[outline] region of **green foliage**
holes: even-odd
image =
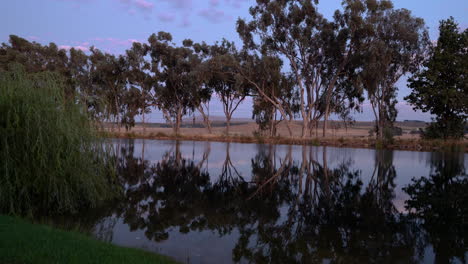
[[[118,263],[177,263],[168,258],[140,250],[120,247],[92,239],[82,234],[54,229],[47,226],[31,224],[23,220],[6,216],[0,216],[0,258],[0,263],[78,263],[107,263],[111,264]]]
[[[27,75],[20,67],[13,72],[0,72],[0,136],[0,211],[6,213],[31,215],[38,213],[52,214],[72,212],[84,207],[94,206],[105,200],[115,196],[113,164],[102,142],[97,139],[93,128],[83,107],[64,97],[63,83],[61,78],[55,74],[45,72]]]
[[[252,134],[253,136],[257,142],[257,143],[262,144],[266,143],[265,142],[265,139],[261,132],[257,131],[254,131]]]
[[[210,53],[211,58],[205,62],[203,66],[204,86],[217,94],[222,104],[223,111],[226,118],[226,125],[227,123],[225,134],[229,135],[230,124],[233,114],[237,109],[239,105],[243,102],[249,93],[249,87],[240,72],[241,56],[234,43],[224,39],[220,42],[218,42],[211,46]]]
[[[464,128],[466,121],[461,118],[454,117],[447,119],[440,119],[435,122],[431,123],[426,129],[422,131],[422,135],[425,139],[460,138],[464,137]]]
[[[376,140],[375,144],[375,148],[378,149],[383,149],[385,145],[383,141],[384,140]]]
[[[422,69],[408,81],[409,85],[412,90],[411,94],[404,99],[413,105],[415,110],[420,110],[436,115],[435,123],[430,125],[424,135],[428,138],[459,138],[463,137],[464,124],[468,116],[468,28],[461,32],[457,24],[452,17],[450,19],[441,21],[439,29],[440,35],[437,43],[432,49]]]
[[[384,144],[393,144],[394,142],[394,140],[395,132],[393,127],[385,127],[383,130],[383,140]]]
[[[394,10],[391,6],[386,4],[387,1],[379,1],[380,7],[372,10],[366,20],[367,26],[372,30],[365,35],[365,44],[358,53],[357,61],[362,65],[363,69],[357,79],[366,91],[375,115],[377,127],[377,135],[379,139],[388,140],[389,133],[387,130],[387,139],[384,139],[386,127],[392,127],[397,115],[396,103],[397,103],[396,97],[398,89],[395,85],[400,78],[405,74],[415,72],[421,64],[426,53],[429,44],[427,31],[424,22],[421,18],[414,17],[409,10],[403,9]],[[368,1],[368,3],[372,2],[377,3],[377,1]]]
[[[313,140],[312,138],[311,145],[316,146],[320,146],[321,145],[319,139],[318,138],[314,138]]]
[[[156,77],[154,84],[157,107],[162,111],[165,119],[172,125],[175,134],[180,133],[180,126],[182,122],[182,117],[190,111],[194,111],[202,101],[207,100],[211,97],[211,93],[203,89],[202,84],[203,76],[200,76],[200,65],[204,56],[207,51],[205,47],[198,44],[194,45],[191,40],[184,40],[184,47],[178,47],[170,42],[171,34],[160,32],[157,36],[154,34],[149,37],[150,47],[150,53],[152,66],[152,70]]]
[[[166,134],[162,132],[158,132],[157,134],[156,132],[156,137],[167,137],[167,134]]]

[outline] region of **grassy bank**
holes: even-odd
[[[453,140],[446,140],[448,141],[438,140],[408,139],[400,139],[396,138],[392,144],[383,144],[375,139],[366,137],[356,138],[337,137],[331,138],[308,138],[304,139],[300,138],[272,137],[233,135],[229,136],[221,135],[178,135],[159,133],[152,133],[146,134],[130,132],[103,132],[102,135],[106,137],[121,138],[134,138],[149,139],[172,140],[184,140],[203,141],[226,142],[248,143],[269,144],[303,145],[324,146],[345,147],[358,148],[381,148],[397,150],[424,151],[432,151],[451,150],[455,149],[459,151],[468,152],[468,141],[464,140],[457,141]]]
[[[46,226],[32,224],[18,218],[0,215],[0,263],[109,263],[177,263],[166,257],[135,249],[119,247],[111,244],[98,241],[78,233],[59,230]]]

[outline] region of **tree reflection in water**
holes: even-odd
[[[430,243],[434,248],[436,263],[452,263],[455,259],[467,264],[468,240],[468,177],[465,170],[463,154],[457,153],[432,153],[430,161],[431,163],[431,174],[427,177],[415,178],[410,185],[404,189],[409,194],[410,198],[406,203],[406,207],[412,212],[411,216],[422,222],[423,232],[425,237],[426,243]]]
[[[235,232],[239,237],[232,251],[232,262],[270,263],[321,263],[329,261],[333,263],[422,263],[427,246],[433,245],[437,263],[447,263],[456,258],[465,262],[467,230],[467,179],[463,165],[463,154],[457,158],[447,155],[433,154],[431,175],[414,180],[405,190],[411,198],[406,203],[412,214],[400,214],[394,206],[396,169],[393,164],[393,151],[375,150],[375,164],[370,180],[364,184],[361,171],[353,168],[353,160],[345,160],[330,168],[326,148],[300,147],[300,158],[294,160],[292,146],[287,146],[283,154],[273,145],[259,145],[257,153],[251,161],[251,175],[242,175],[231,160],[230,143],[226,143],[225,158],[220,175],[210,176],[207,165],[211,144],[206,144],[201,160],[197,162],[182,155],[179,141],[158,161],[152,163],[136,156],[133,144],[122,146],[118,164],[118,172],[125,185],[125,201],[114,206],[114,214],[122,218],[131,230],[143,229],[147,238],[156,242],[169,240],[169,231],[176,227],[180,233],[198,232],[210,230],[222,236]]]

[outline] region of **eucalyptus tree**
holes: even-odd
[[[461,31],[458,25],[453,18],[449,18],[440,22],[440,35],[436,45],[432,47],[422,69],[409,80],[409,86],[412,90],[411,94],[406,98],[416,109],[436,115],[435,122],[429,126],[424,135],[430,138],[461,138],[464,134],[464,128],[468,115],[468,29]]]
[[[203,63],[198,64],[194,70],[196,75],[198,79],[197,85],[193,87],[193,102],[194,106],[202,116],[203,122],[209,133],[212,133],[212,129],[211,122],[209,118],[209,107],[213,92],[213,88],[206,84],[206,80],[210,78],[211,74],[210,69],[205,62],[209,58],[210,54],[210,46],[203,42],[201,43],[194,43],[190,40],[184,40],[184,46],[192,48],[195,53],[199,56]]]
[[[134,42],[131,48],[126,51],[126,59],[128,64],[127,79],[128,84],[130,87],[130,92],[126,100],[129,100],[129,108],[132,114],[128,116],[131,117],[139,114],[142,116],[143,130],[146,131],[146,120],[145,115],[151,112],[152,101],[155,96],[153,87],[154,79],[150,74],[151,64],[146,57],[149,52],[149,46],[138,42]]]
[[[77,93],[78,98],[83,105],[85,105],[88,112],[89,117],[96,121],[100,119],[102,112],[102,105],[99,94],[97,94],[97,90],[92,78],[91,73],[93,66],[89,56],[85,54],[82,50],[72,48],[69,52],[69,60],[67,66],[69,70],[70,77]]]
[[[282,61],[280,58],[271,56],[258,56],[246,54],[244,57],[245,62],[242,67],[240,73],[252,87],[252,94],[254,98],[253,114],[261,129],[270,129],[270,136],[275,136],[277,125],[284,120],[290,136],[292,136],[291,125],[296,115],[299,111],[299,92],[296,88],[294,76],[282,72]],[[276,115],[279,111],[281,117],[278,121]]]
[[[73,80],[72,80],[69,72],[67,51],[63,49],[59,49],[55,43],[50,43],[47,45],[42,45],[36,42],[30,42],[23,38],[14,35],[10,35],[9,40],[9,44],[3,43],[2,42],[0,56],[0,68],[3,70],[8,70],[9,64],[16,63],[23,65],[25,71],[31,73],[44,72],[46,71],[59,73],[63,77],[67,84],[64,88],[66,93],[66,97],[69,98],[73,96],[75,91],[73,85]]]
[[[205,86],[213,91],[220,98],[225,116],[226,120],[226,134],[229,135],[230,125],[233,114],[241,103],[244,101],[249,92],[248,85],[245,80],[239,72],[241,65],[241,55],[233,43],[224,39],[220,42],[218,42],[210,47],[210,59],[206,61],[205,68],[207,73],[205,80]]]
[[[12,35],[11,34],[9,44],[3,43],[0,49],[0,68],[7,71],[10,63],[18,63],[23,65],[25,70],[31,73],[48,71],[60,74],[65,82],[64,86],[66,98],[73,100],[78,100],[86,106],[90,117],[95,120],[101,120],[103,112],[102,94],[99,81],[93,78],[92,73],[96,76],[96,67],[89,56],[82,51],[72,48],[68,50],[58,48],[54,43],[43,45]],[[92,48],[96,54],[97,49]]]
[[[91,48],[90,53],[91,51],[90,59],[92,64],[91,77],[97,93],[103,105],[102,107],[104,118],[118,126],[119,131],[126,120],[125,116],[126,112],[126,108],[124,99],[127,88],[126,72],[129,71],[125,57],[121,55],[117,57],[107,53],[103,53],[99,50],[95,48]]]
[[[366,18],[366,27],[369,29],[368,34],[365,38],[365,47],[362,51],[363,66],[360,75],[361,81],[367,93],[376,120],[377,134],[378,139],[382,139],[384,135],[384,130],[393,126],[397,113],[395,106],[397,102],[396,97],[397,90],[396,83],[400,78],[406,74],[414,72],[419,68],[425,55],[427,54],[427,48],[429,44],[428,34],[423,19],[412,16],[411,11],[404,9],[394,10],[391,1],[368,1],[368,7],[370,12]]]
[[[333,16],[333,21],[328,22],[323,24],[321,31],[323,55],[323,63],[321,66],[320,77],[325,88],[321,103],[319,114],[323,115],[324,120],[323,131],[323,136],[325,137],[330,114],[334,112],[341,115],[345,114],[347,109],[358,109],[361,101],[362,93],[362,89],[354,85],[350,85],[348,80],[355,76],[355,72],[359,70],[357,62],[359,59],[359,53],[364,49],[363,40],[369,31],[365,22],[365,17],[372,12],[373,5],[380,5],[379,0],[346,0],[342,2],[343,10],[336,10]]]
[[[150,46],[150,54],[152,61],[151,71],[155,74],[155,80],[156,106],[162,111],[165,118],[171,125],[177,135],[180,131],[180,127],[183,117],[189,110],[194,111],[196,100],[193,99],[196,97],[197,88],[201,86],[202,80],[198,74],[197,69],[202,61],[200,56],[196,53],[192,47],[192,42],[189,40],[184,41],[184,47],[176,47],[172,42],[172,36],[168,33],[159,31],[158,35],[154,34],[150,36],[149,40]]]
[[[321,32],[322,25],[327,22],[314,6],[318,1],[307,0],[303,1],[298,0],[286,1],[275,0],[273,1],[257,1],[257,5],[250,8],[250,13],[252,17],[251,21],[247,22],[242,19],[237,20],[237,30],[244,43],[244,48],[247,49],[278,56],[285,57],[288,61],[300,92],[300,110],[303,122],[302,133],[302,137],[306,137],[306,132],[313,110],[316,109],[316,91],[321,90],[320,74],[323,55]]]

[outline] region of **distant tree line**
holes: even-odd
[[[453,82],[452,86],[462,95],[460,102],[462,110],[440,112],[424,105],[428,103],[424,96],[432,95],[419,80],[429,73],[422,71],[421,66],[430,71],[433,64],[430,58],[439,54],[438,48],[431,46],[424,20],[413,16],[409,10],[394,8],[392,2],[387,0],[344,0],[341,9],[335,11],[332,19],[326,19],[317,9],[318,0],[273,0],[259,2],[250,8],[251,20],[237,20],[237,30],[243,42],[243,48],[236,47],[233,42],[224,39],[211,45],[184,40],[180,46],[175,44],[170,33],[160,32],[149,37],[147,43],[135,43],[122,55],[108,54],[92,46],[87,53],[77,49],[63,50],[53,43],[43,45],[12,35],[8,43],[0,46],[0,70],[8,70],[12,62],[22,64],[28,72],[52,71],[60,73],[66,81],[68,98],[76,98],[87,106],[90,116],[95,120],[111,122],[128,129],[135,125],[135,117],[141,115],[144,126],[148,114],[155,109],[159,109],[176,134],[180,132],[183,117],[191,113],[200,112],[207,130],[211,132],[211,122],[209,116],[209,102],[215,96],[220,99],[227,124],[225,133],[229,134],[231,118],[240,104],[249,96],[253,98],[253,117],[261,129],[274,137],[278,123],[284,123],[292,136],[291,123],[296,119],[302,120],[302,137],[312,136],[313,130],[318,131],[318,121],[323,121],[323,137],[326,132],[331,114],[337,115],[344,120],[352,120],[352,111],[361,111],[363,100],[368,99],[374,114],[377,139],[383,139],[387,130],[391,132],[397,113],[396,106],[397,82],[402,76],[417,73],[409,83],[415,91],[408,99],[418,108],[445,117],[457,116],[456,122],[466,122],[467,104],[466,79]],[[453,79],[460,75],[466,76],[466,30],[459,36],[460,69],[449,78]],[[453,34],[460,34],[453,19],[446,23],[451,23]],[[445,89],[442,83],[437,89]]]

